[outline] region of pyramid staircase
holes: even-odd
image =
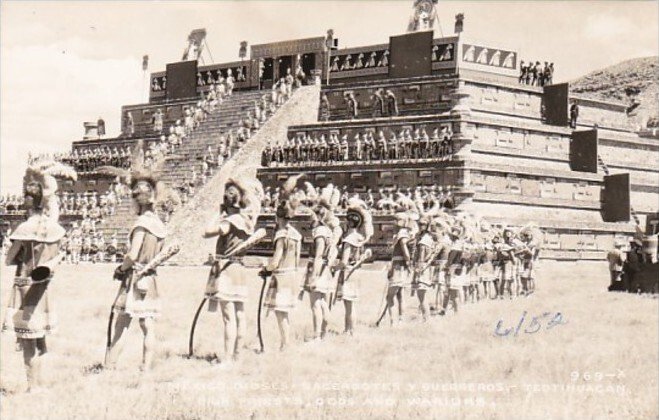
[[[228,97],[191,133],[186,138],[173,154],[165,156],[160,169],[161,180],[171,187],[174,188],[188,182],[194,169],[200,174],[200,165],[210,145],[216,155],[220,137],[227,134],[230,130],[237,131],[241,120],[246,117],[247,111],[253,109],[255,100],[260,100],[265,91],[248,91],[246,92],[234,92],[232,96]],[[129,230],[137,218],[130,199],[124,199],[116,206],[114,215],[105,217],[99,228],[108,242],[115,233],[120,247],[128,243]],[[239,150],[242,145],[236,140],[231,151],[231,157]],[[270,95],[267,95],[269,101]]]
[[[316,122],[320,95],[320,85],[307,85],[297,89],[289,100],[282,105],[273,116],[261,126],[230,160],[225,162],[221,169],[215,172],[190,200],[173,214],[168,226],[168,240],[176,241],[181,244],[181,251],[168,263],[176,265],[198,265],[206,262],[209,252],[213,251],[216,238],[204,239],[203,234],[208,221],[217,213],[223,194],[224,184],[229,177],[237,175],[246,176],[255,176],[261,162],[261,153],[268,143],[286,138],[289,127]]]

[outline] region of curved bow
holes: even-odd
[[[262,331],[262,309],[264,296],[268,279],[268,274],[264,272],[259,273],[259,274],[263,281],[262,284],[257,311],[257,330],[260,347],[260,353],[263,353],[265,349],[263,340]]]
[[[194,316],[189,336],[189,349],[188,358],[192,358],[194,350],[194,333],[199,316],[201,311],[208,299],[207,297],[204,297],[201,302]]]

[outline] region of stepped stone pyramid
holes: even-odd
[[[448,159],[375,159],[326,162],[280,163],[259,169],[258,175],[264,185],[275,188],[286,177],[305,171],[307,179],[319,187],[331,183],[363,197],[370,188],[378,200],[378,188],[389,189],[441,186],[452,190],[457,210],[483,217],[494,225],[519,227],[533,222],[545,232],[545,248],[540,257],[566,260],[603,259],[616,240],[627,240],[639,230],[645,231],[658,218],[659,184],[659,142],[638,136],[625,103],[595,99],[570,93],[568,84],[533,86],[518,83],[517,73],[494,60],[495,56],[515,57],[511,51],[480,47],[459,36],[432,40],[432,45],[442,52],[448,44],[458,53],[454,63],[432,62],[432,71],[394,77],[392,73],[371,69],[338,71],[333,84],[323,86],[322,94],[329,104],[319,112],[324,121],[289,128],[288,138],[348,138],[350,151],[355,150],[355,137],[383,133],[386,139],[405,130],[430,133],[447,127],[452,133],[453,155]],[[392,214],[375,214],[375,234],[370,245],[379,257],[386,257],[394,231]],[[391,91],[397,100],[397,114],[385,116],[379,110],[373,111],[378,92]],[[390,44],[349,49],[336,56],[344,64],[358,53],[367,56],[388,47],[387,51],[399,48],[393,37]],[[570,127],[570,108],[575,103],[580,111],[576,124]],[[262,225],[273,230],[274,215],[263,216]],[[310,228],[304,220],[298,220],[303,233]],[[345,99],[351,96],[355,99],[357,110]],[[420,38],[425,34],[413,34],[399,37]],[[407,63],[419,57],[410,52]]]
[[[336,49],[332,31],[323,36],[253,45],[246,60],[200,66],[196,60],[168,63],[166,70],[151,73],[149,102],[122,107],[122,121],[133,121],[132,133],[112,139],[86,139],[72,143],[74,151],[97,147],[133,146],[143,139],[145,147],[156,139],[152,119],[159,108],[164,115],[164,126],[168,128],[215,85],[235,76],[233,93],[186,140],[174,155],[167,158],[160,169],[164,180],[174,187],[185,182],[208,148],[216,146],[220,135],[235,127],[255,100],[265,95],[275,98],[281,81],[302,85],[227,163],[174,214],[169,224],[172,235],[185,245],[176,262],[183,265],[201,263],[213,249],[212,241],[199,242],[204,223],[218,208],[223,181],[229,173],[240,170],[253,170],[264,185],[275,191],[287,177],[305,171],[307,180],[319,188],[330,183],[360,196],[372,193],[376,200],[391,190],[413,191],[419,187],[451,190],[452,209],[477,215],[500,227],[536,223],[545,233],[545,245],[540,258],[574,260],[603,258],[616,240],[627,240],[638,231],[649,233],[659,225],[659,143],[655,137],[640,133],[626,103],[585,96],[586,88],[571,89],[567,83],[536,86],[519,83],[521,56],[512,49],[470,39],[460,24],[461,32],[435,39],[432,29],[391,36],[387,43]],[[443,133],[451,151],[439,157],[416,153],[394,156],[350,157],[330,161],[282,162],[260,168],[266,144],[283,144],[295,139],[314,140],[324,138],[346,139],[348,155],[356,150],[356,137],[395,138],[406,132],[413,150],[420,150],[424,134]],[[377,257],[386,258],[394,229],[393,214],[375,209],[375,232],[370,245]],[[123,244],[135,216],[127,199],[100,225],[107,239],[115,232]],[[78,182],[61,181],[60,190],[75,193],[108,191],[114,180],[91,172],[80,175]],[[258,223],[273,235],[274,215],[265,210]],[[252,251],[260,255],[272,252],[266,240]],[[295,222],[308,239],[309,222],[300,218]],[[16,224],[20,215],[9,221]]]

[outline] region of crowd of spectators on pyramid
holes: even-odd
[[[302,137],[292,138],[282,143],[268,144],[262,153],[261,162],[263,167],[276,166],[291,166],[309,164],[331,164],[337,162],[378,162],[395,160],[439,159],[443,160],[450,159],[454,151],[452,138],[453,134],[449,126],[434,129],[430,136],[425,129],[417,129],[413,131],[409,129],[402,130],[398,133],[392,132],[387,137],[381,130],[376,134],[372,131],[357,133],[350,142],[347,135],[343,135],[339,141],[339,134],[331,133],[327,139],[324,134],[319,137],[307,135]]]
[[[544,66],[537,60],[534,64],[532,60],[526,65],[524,61],[520,61],[520,74],[518,80],[519,83],[533,86],[544,86],[553,84],[554,67],[554,63],[544,62]]]

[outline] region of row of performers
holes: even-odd
[[[262,153],[261,160],[262,166],[267,167],[273,163],[290,164],[309,162],[362,161],[381,160],[422,159],[444,158],[453,155],[453,145],[452,138],[448,135],[443,135],[441,139],[438,134],[439,129],[435,129],[431,138],[424,131],[424,135],[412,137],[408,131],[398,137],[393,133],[388,140],[380,130],[377,139],[373,138],[372,134],[364,135],[364,141],[357,134],[352,142],[348,142],[348,138],[345,134],[340,141],[336,135],[331,135],[328,142],[323,135],[319,138],[290,139],[282,144],[278,143],[274,145],[268,144]]]
[[[373,233],[371,218],[366,205],[358,198],[350,202],[347,214],[347,228],[344,232],[334,212],[340,197],[340,190],[330,185],[324,188],[312,205],[303,208],[313,220],[313,247],[306,271],[298,270],[302,236],[289,222],[297,212],[303,210],[292,194],[301,175],[286,180],[281,188],[273,255],[259,273],[264,279],[265,307],[275,312],[280,330],[282,350],[289,344],[289,313],[295,306],[300,293],[309,293],[315,340],[321,340],[327,332],[330,303],[342,299],[345,307],[345,332],[354,332],[354,306],[360,298],[359,284],[353,274],[371,255],[365,247]],[[450,216],[435,208],[421,214],[411,199],[408,207],[397,216],[399,230],[392,246],[392,259],[388,277],[387,303],[383,314],[388,313],[392,322],[396,297],[400,302],[403,289],[409,285],[418,297],[422,314],[426,319],[428,312],[424,295],[434,286],[445,293],[444,307],[451,301],[457,310],[457,293],[475,267],[480,266],[480,276],[489,281],[499,277],[501,289],[509,292],[516,275],[521,275],[525,291],[532,279],[532,261],[537,256],[528,234],[525,244],[514,243],[512,236],[506,236],[502,245],[487,246],[487,227],[472,218]],[[75,172],[58,162],[36,162],[29,167],[25,179],[25,199],[31,210],[28,219],[13,232],[6,264],[18,266],[3,328],[14,330],[22,347],[29,387],[38,386],[40,381],[40,357],[47,352],[46,337],[55,328],[55,318],[49,302],[48,287],[61,256],[58,249],[65,230],[59,225],[55,195],[57,185],[54,176],[75,177]],[[142,369],[150,367],[156,342],[154,333],[155,321],[161,312],[156,267],[177,251],[171,247],[165,248],[166,228],[155,211],[156,204],[168,194],[154,174],[143,167],[123,174],[130,186],[138,217],[131,231],[129,249],[114,275],[121,283],[112,307],[104,367],[113,368],[124,342],[124,334],[134,318],[138,319],[144,337]],[[205,237],[217,237],[214,262],[211,269],[203,300],[195,317],[191,339],[198,314],[207,302],[209,311],[221,311],[224,324],[224,352],[227,361],[237,358],[245,332],[245,303],[248,298],[249,271],[243,264],[244,253],[264,236],[263,230],[255,230],[263,192],[261,184],[254,178],[237,176],[227,181],[219,213],[207,225]]]

